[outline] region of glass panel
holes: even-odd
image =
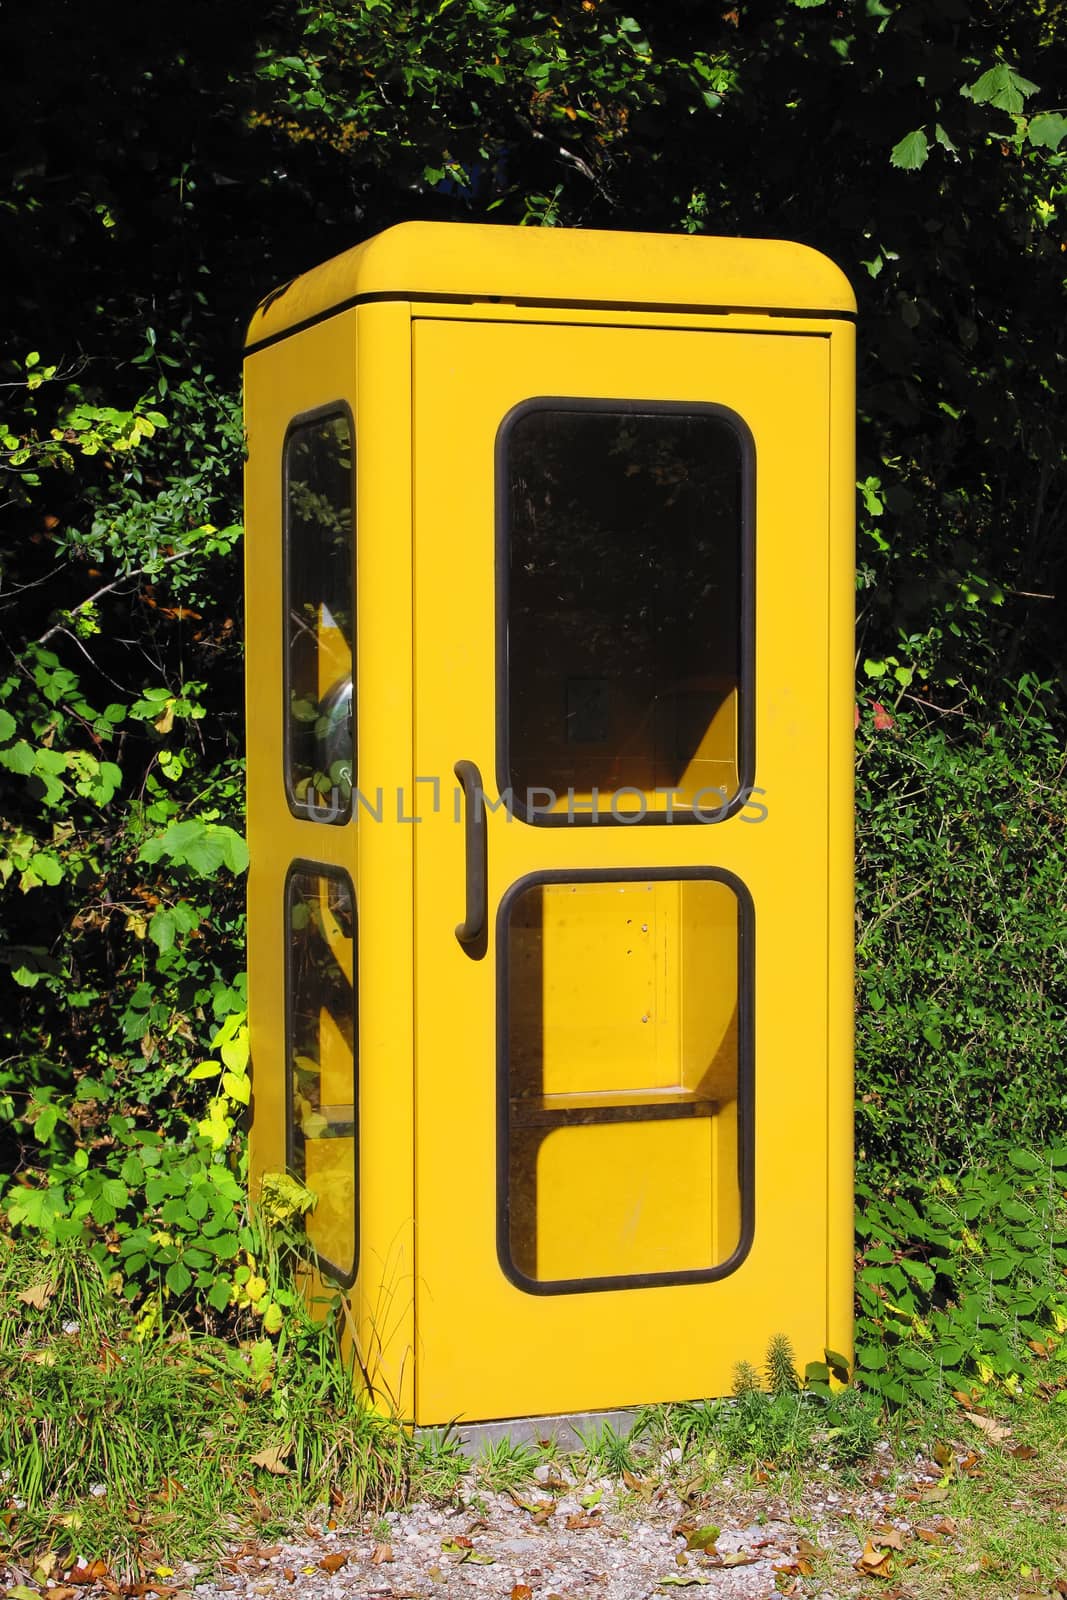
[[[307,1233],[322,1263],[343,1283],[354,1278],[357,1248],[358,1146],[357,1134],[356,917],[351,885],[345,877],[303,868],[290,874],[287,896],[288,964],[288,1163],[290,1171],[316,1195],[318,1201],[307,1221]]]
[[[506,1043],[508,1252],[518,1275],[537,1282],[714,1271],[737,1251],[741,1240],[739,1106],[741,1101],[740,1002],[740,902],[731,885],[711,877],[680,880],[591,879],[533,884],[510,902],[506,939]]]
[[[285,450],[286,540],[286,622],[287,790],[293,812],[319,821],[342,822],[350,816],[355,764],[355,728],[353,682],[354,638],[354,454],[351,424],[347,414],[335,414],[297,425],[288,434]]]
[[[628,815],[697,809],[710,820],[741,784],[742,585],[744,426],[716,407],[625,409],[597,403],[552,401],[519,411],[505,433],[508,536],[507,668],[508,780],[519,808],[587,816],[593,790],[602,820]]]

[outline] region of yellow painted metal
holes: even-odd
[[[769,815],[758,825],[738,817],[709,827],[531,828],[495,812],[488,817],[490,906],[520,877],[544,869],[722,867],[746,883],[755,903],[755,1237],[743,1265],[718,1282],[532,1296],[506,1280],[498,1265],[492,1223],[496,1211],[493,958],[473,962],[449,935],[463,903],[463,838],[447,806],[418,826],[416,846],[416,1209],[419,1220],[417,1415],[428,1422],[462,1410],[479,1417],[603,1406],[727,1390],[735,1361],[759,1357],[772,1332],[788,1330],[803,1360],[819,1357],[826,1339],[826,1281],[827,787],[829,331],[806,337],[467,322],[419,317],[414,328],[416,486],[415,491],[416,761],[420,771],[448,771],[460,756],[474,761],[491,783],[495,767],[493,672],[493,449],[500,418],[529,395],[594,393],[605,398],[719,402],[744,416],[756,440],[757,774]],[[600,1200],[595,1175],[569,1217],[573,1234],[596,1234]],[[470,1303],[478,1305],[479,1357],[470,1356]],[[462,1269],[457,1260],[457,1216],[462,1216]],[[440,1204],[451,1183],[457,1186],[453,1204]]]
[[[799,245],[418,225],[393,230],[301,279],[254,317],[249,341],[276,340],[247,358],[250,962],[255,1099],[253,1178],[284,1164],[284,877],[293,859],[342,866],[356,886],[359,926],[360,1273],[352,1292],[352,1327],[382,1402],[423,1423],[606,1407],[726,1391],[737,1359],[759,1360],[772,1333],[787,1331],[802,1361],[851,1348],[852,326],[852,296],[838,270]],[[454,938],[465,897],[464,835],[452,798],[454,762],[471,759],[496,797],[494,449],[500,421],[518,402],[542,395],[725,405],[745,419],[756,447],[755,778],[763,805],[710,826],[535,827],[495,811],[487,816],[490,926],[486,955],[476,960]],[[342,398],[353,410],[357,438],[358,785],[354,820],[334,828],[293,818],[285,801],[282,766],[281,444],[292,417]],[[632,872],[626,882],[547,883],[540,891],[541,1109],[644,1110],[670,1101],[667,1120],[571,1121],[520,1132],[537,1223],[514,1267],[535,1281],[682,1272],[726,1261],[740,1238],[736,901],[727,883],[671,879],[672,870],[713,868],[733,875],[751,895],[754,920],[754,1235],[743,1262],[719,1280],[533,1294],[506,1276],[497,1255],[497,906],[519,880],[546,872]],[[737,691],[729,686],[684,783],[737,782]],[[650,906],[638,943],[623,938],[632,906]]]
[[[275,337],[363,296],[451,296],[463,301],[539,301],[557,307],[573,304],[622,307],[625,311],[654,306],[784,311],[855,312],[855,300],[846,278],[828,259],[805,246],[788,241],[631,234],[589,230],[531,229],[476,225],[409,223],[393,227],[273,292],[259,306],[248,329],[248,345]]]
[[[406,305],[354,310],[246,359],[246,699],[248,732],[249,1000],[254,1086],[250,1184],[255,1198],[264,1174],[284,1170],[286,1158],[285,1011],[285,879],[293,861],[321,863],[346,871],[355,889],[358,915],[359,1029],[359,1197],[350,1232],[359,1238],[359,1275],[350,1292],[350,1318],[360,1360],[383,1406],[410,1416],[413,1408],[414,1281],[412,1165],[411,910],[412,828],[396,822],[395,787],[411,787],[411,606],[410,529],[410,324]],[[285,797],[283,753],[282,460],[285,432],[294,419],[338,401],[346,402],[354,416],[357,442],[357,685],[375,682],[376,694],[359,696],[357,771],[382,775],[381,823],[361,804],[343,827],[294,818]],[[309,1225],[313,1240],[336,1236],[352,1172],[346,1141],[322,1140],[307,1145],[307,1183],[322,1194],[321,1216]],[[348,662],[330,658],[324,673],[331,683]],[[339,1072],[336,1039],[329,1071]],[[362,790],[374,808],[373,785]]]

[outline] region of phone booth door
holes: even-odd
[[[827,716],[829,339],[823,335],[465,318],[441,311],[413,322],[415,742],[415,1009],[416,1421],[545,1414],[727,1392],[735,1362],[760,1359],[788,1295],[794,1343],[819,1354],[827,1336]]]

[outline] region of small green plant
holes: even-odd
[[[749,1362],[742,1360],[737,1363],[734,1369],[732,1386],[735,1397],[755,1392],[760,1388],[760,1381],[758,1372]]]
[[[635,1446],[637,1441],[638,1425],[627,1434],[620,1434],[610,1423],[605,1422],[602,1426],[579,1432],[582,1448],[578,1460],[581,1471],[588,1477],[607,1476],[621,1476],[624,1471],[632,1472],[637,1464]]]
[[[794,1364],[794,1352],[791,1342],[785,1334],[773,1335],[768,1346],[765,1365],[765,1376],[768,1388],[773,1396],[778,1398],[797,1394],[800,1389],[800,1380]]]
[[[485,1444],[475,1463],[475,1472],[479,1482],[491,1491],[511,1493],[529,1483],[541,1458],[536,1447],[520,1442],[515,1442],[505,1436]]]
[[[412,1494],[449,1505],[458,1499],[462,1484],[471,1467],[471,1462],[463,1451],[459,1438],[452,1427],[424,1429],[416,1437],[412,1451],[410,1477]]]

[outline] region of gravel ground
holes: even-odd
[[[929,1497],[932,1528],[922,1536],[949,1542],[955,1529],[939,1512],[931,1473],[920,1465],[902,1486],[898,1470],[893,1489],[879,1487],[880,1472],[867,1470],[861,1488],[835,1487],[832,1477],[814,1479],[789,1504],[769,1486],[735,1489],[727,1478],[719,1495],[689,1498],[685,1486],[671,1483],[669,1460],[663,1477],[573,1481],[566,1468],[542,1467],[540,1482],[515,1494],[471,1493],[462,1508],[418,1503],[358,1528],[307,1528],[289,1542],[267,1546],[249,1542],[233,1550],[211,1575],[191,1569],[168,1580],[199,1600],[260,1596],[309,1600],[477,1600],[643,1600],[685,1588],[702,1588],[710,1600],[758,1600],[785,1594],[831,1600],[863,1590],[865,1577],[889,1578],[914,1536],[910,1513]]]

